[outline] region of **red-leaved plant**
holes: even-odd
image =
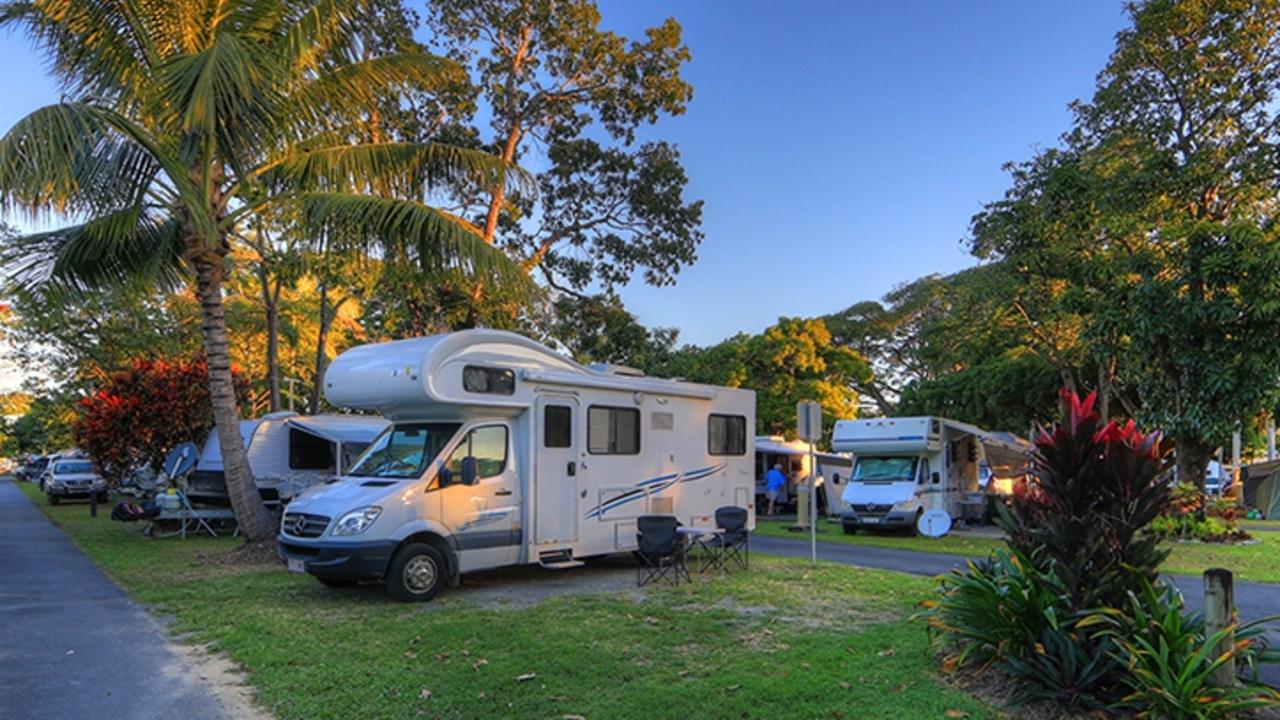
[[[185,441],[201,442],[208,433],[213,423],[209,392],[206,360],[201,356],[193,359],[173,360],[140,358],[133,360],[128,369],[114,373],[97,391],[79,402],[79,416],[72,426],[72,434],[77,446],[87,454],[110,484],[116,485],[133,470],[145,464],[157,471],[169,449]],[[247,392],[247,385],[237,378],[237,394],[243,399]]]
[[[1159,539],[1141,531],[1165,509],[1170,497],[1165,475],[1170,468],[1171,449],[1161,442],[1158,433],[1142,434],[1132,421],[1101,424],[1093,393],[1083,399],[1064,389],[1062,393],[1063,421],[1049,431],[1041,427],[1036,438],[1031,481],[1017,484],[1007,510],[1003,507],[997,522],[1008,535],[1011,549],[1043,571],[1055,575],[1068,593],[1072,610],[1121,606],[1130,591],[1141,592],[1143,581],[1152,582],[1169,551],[1159,548]]]

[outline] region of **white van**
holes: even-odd
[[[906,417],[838,421],[833,431],[832,448],[857,455],[853,473],[841,496],[840,519],[845,532],[851,534],[861,529],[905,529],[913,532],[922,513],[935,509],[945,510],[954,521],[968,520],[982,523],[987,514],[989,495],[1007,492],[1013,479],[1026,474],[1032,446],[1024,440],[1006,433],[995,433],[967,424],[939,417]]]
[[[326,372],[324,390],[331,404],[378,411],[393,422],[337,481],[304,491],[286,507],[279,539],[280,552],[292,571],[309,573],[331,587],[380,579],[395,598],[426,601],[463,573],[510,565],[537,563],[554,568],[580,566],[579,559],[635,549],[637,517],[648,514],[672,515],[687,526],[712,526],[717,508],[733,505],[746,509],[753,529],[753,436],[755,400],[754,392],[638,376],[632,371],[585,368],[522,336],[492,329],[468,331],[358,347],[339,355]]]

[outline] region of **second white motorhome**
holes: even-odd
[[[845,533],[854,533],[859,529],[905,529],[913,532],[921,515],[929,510],[944,509],[955,522],[964,519],[982,521],[988,513],[988,497],[1026,473],[1031,449],[1026,441],[1008,434],[989,432],[972,425],[938,417],[903,417],[837,421],[832,436],[832,448],[857,455],[853,473],[841,497],[840,516]]]
[[[775,506],[793,509],[798,495],[798,484],[805,481],[809,474],[809,445],[800,440],[790,441],[780,436],[758,436],[755,445],[756,467],[755,472],[757,513],[767,506],[765,473],[776,464],[781,464],[789,480],[785,489],[776,502]],[[847,454],[818,451],[815,455],[818,475],[818,499],[819,515],[837,516],[840,496],[846,486],[852,470],[853,458]]]
[[[635,550],[638,517],[649,514],[671,515],[687,526],[713,527],[715,510],[732,505],[748,510],[748,528],[754,528],[753,471],[755,396],[750,391],[637,376],[633,371],[586,368],[520,335],[492,330],[468,331],[359,347],[344,352],[330,366],[323,381],[326,397],[335,405],[378,411],[394,422],[339,480],[305,491],[286,507],[278,542],[290,571],[309,573],[331,587],[382,580],[392,595],[403,600],[426,600],[464,573],[509,565],[537,563],[554,568],[578,566],[581,558]]]

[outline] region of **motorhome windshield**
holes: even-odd
[[[915,457],[858,457],[852,480],[854,482],[879,482],[914,481],[916,469],[919,458]]]
[[[395,478],[415,478],[421,476],[426,467],[443,449],[459,428],[460,424],[440,423],[408,423],[393,425],[371,443],[347,474],[353,476]]]

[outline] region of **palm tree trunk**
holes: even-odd
[[[332,319],[328,307],[327,282],[320,285],[319,294],[319,322],[315,360],[315,372],[308,407],[308,413],[313,415],[319,413],[320,398],[327,357],[326,352],[327,336]]]
[[[221,291],[222,276],[221,257],[205,254],[194,258],[197,280],[197,295],[201,304],[203,340],[207,359],[212,410],[224,467],[225,481],[240,530],[250,542],[266,541],[275,537],[276,524],[265,508],[253,477],[239,428],[240,422],[228,348],[227,326]]]

